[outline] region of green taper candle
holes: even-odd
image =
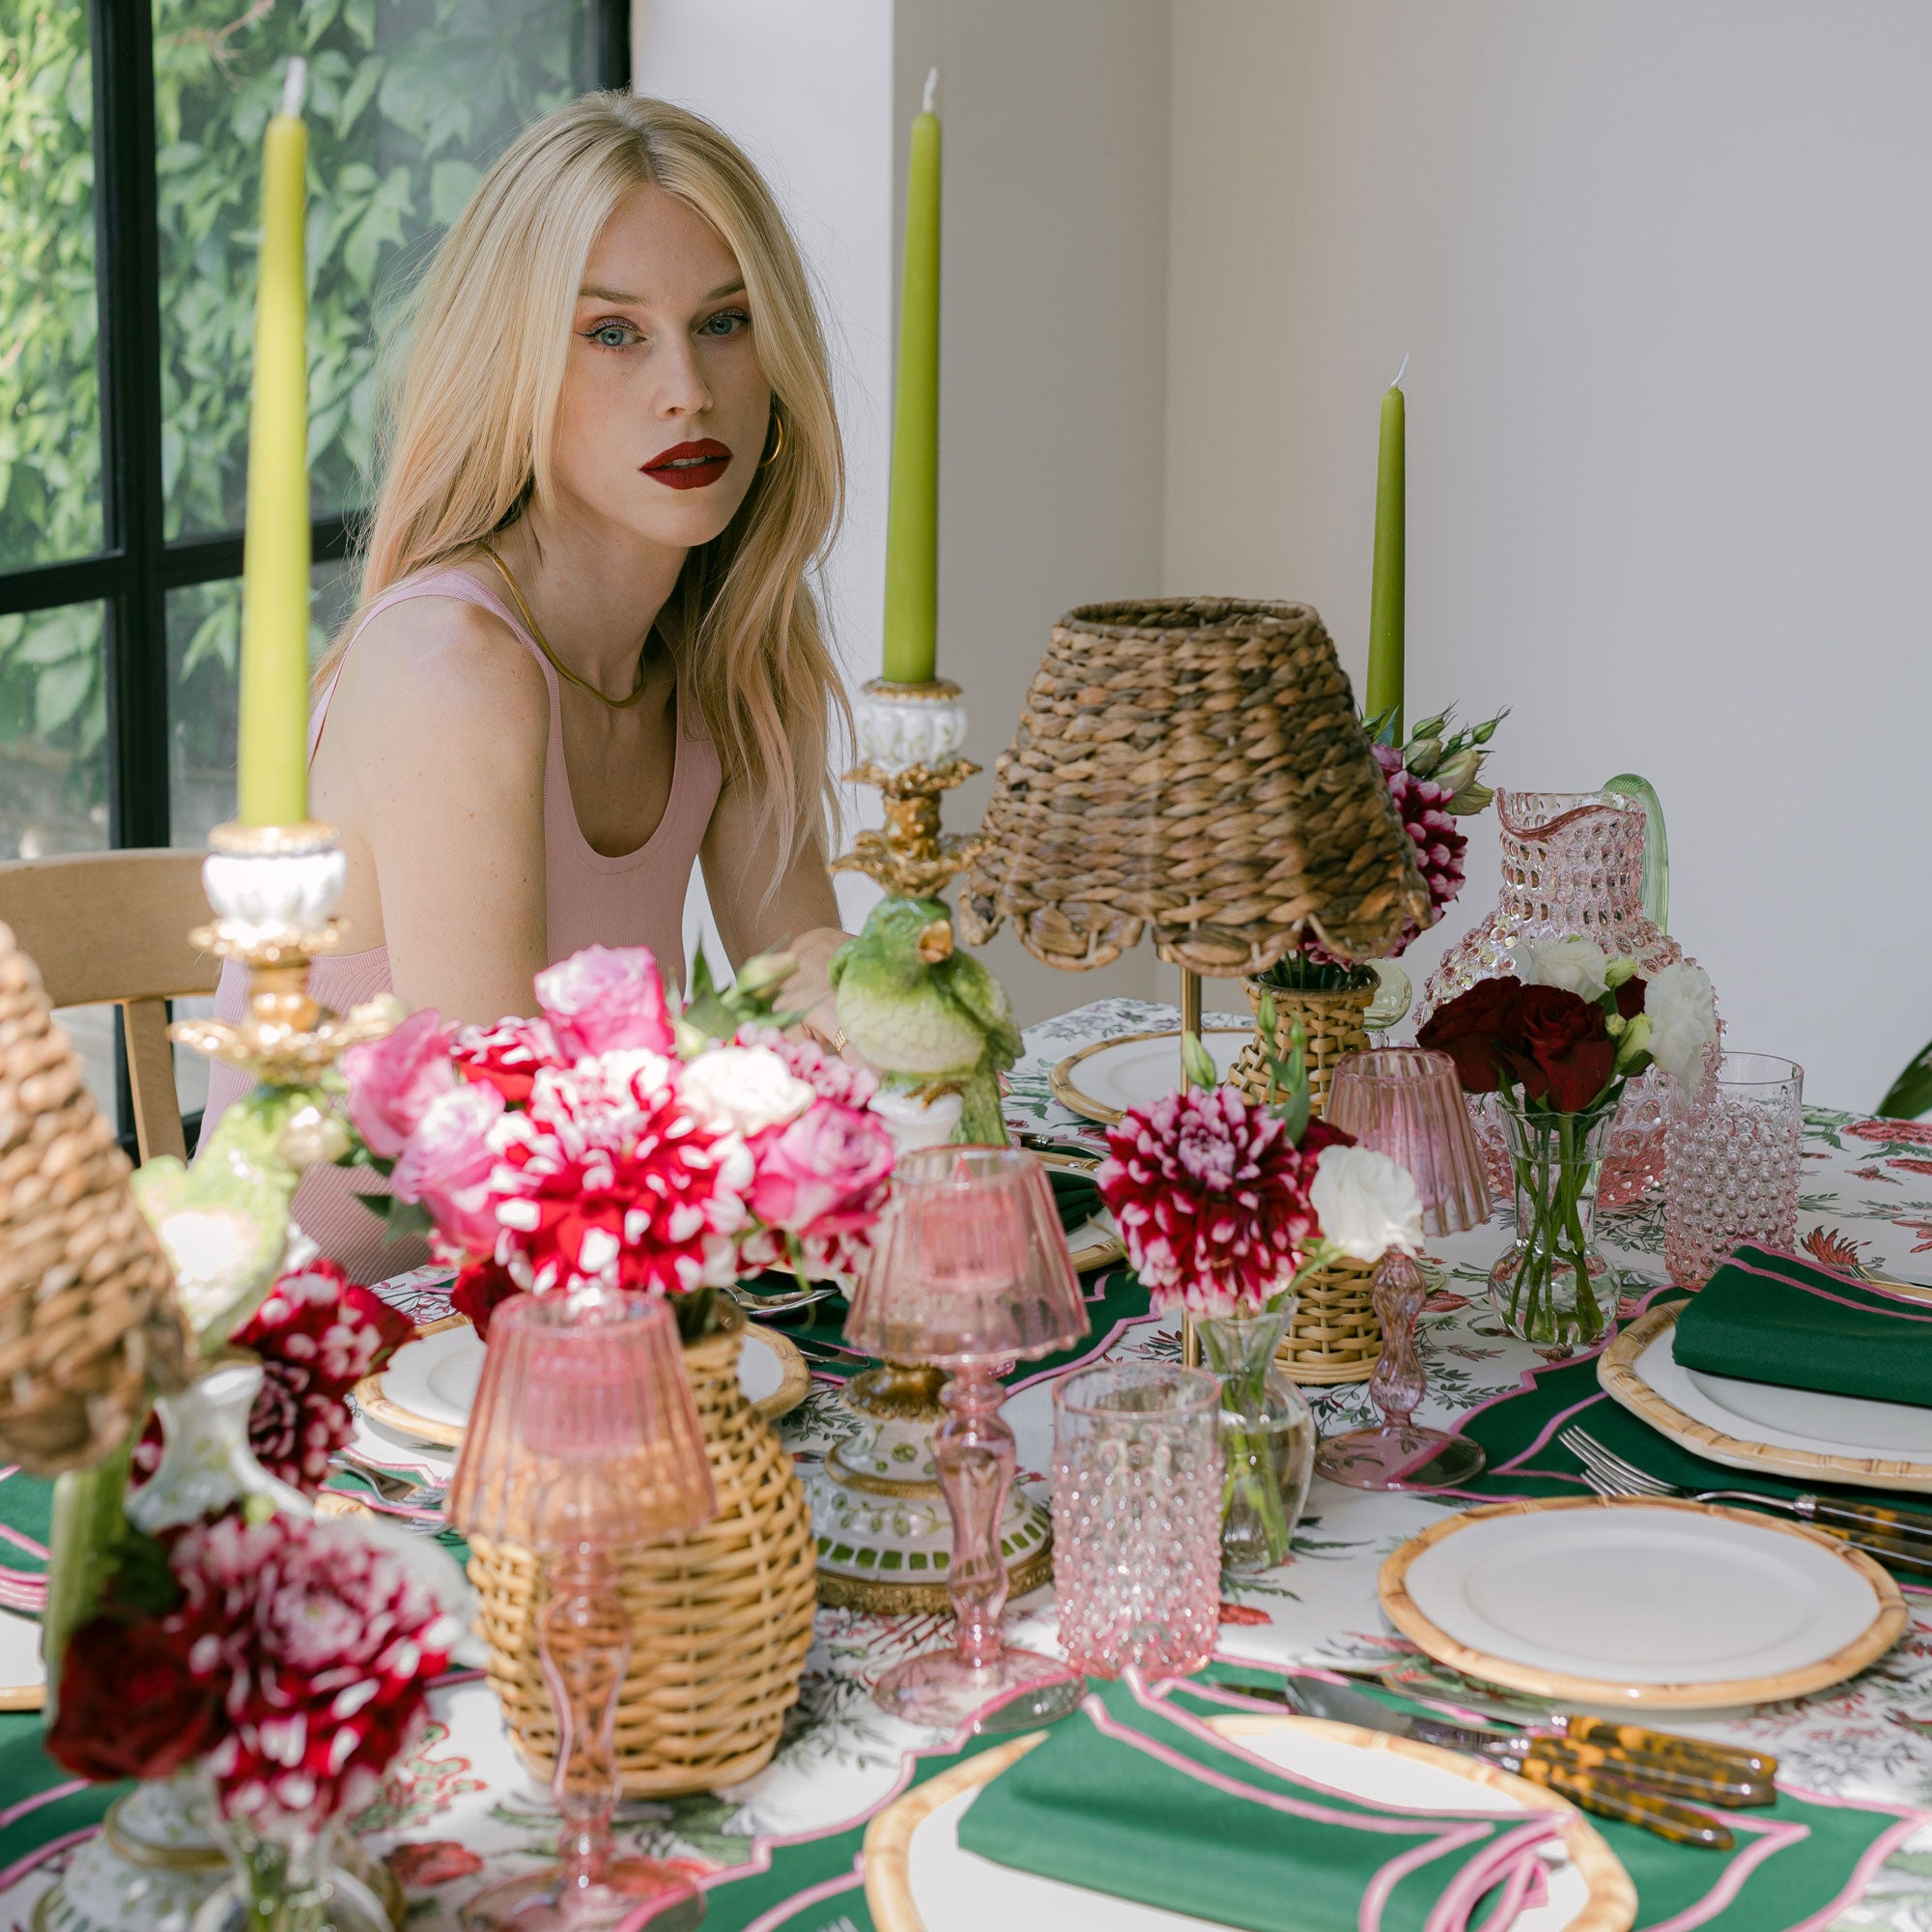
[[[1365,710],[1372,719],[1393,711],[1396,743],[1401,743],[1405,674],[1406,469],[1405,396],[1400,384],[1407,357],[1381,402],[1369,658]]]
[[[887,681],[925,683],[935,675],[937,598],[941,126],[933,110],[937,70],[928,74],[922,110],[912,123],[908,168],[905,238],[888,529],[883,669]]]

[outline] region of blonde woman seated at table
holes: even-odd
[[[682,919],[693,863],[700,858],[717,925],[733,962],[782,945],[801,956],[793,999],[821,1036],[836,1028],[823,967],[842,936],[824,863],[828,717],[844,703],[807,573],[837,523],[843,472],[825,346],[799,253],[763,181],[734,144],[700,119],[661,102],[615,93],[587,96],[529,128],[493,168],[435,255],[415,303],[355,611],[318,667],[309,740],[312,813],[338,828],[349,865],[341,912],[356,951],[316,962],[315,995],[338,1010],[386,990],[455,1022],[533,1012],[532,976],[584,946],[649,946],[668,979],[684,980]],[[426,1258],[419,1245],[383,1242],[379,1218],[354,1199],[345,1169],[308,1174],[294,1204],[300,1227],[358,1281],[384,1277]],[[245,1087],[243,1075],[215,1068],[204,1130]],[[226,968],[216,1010],[242,1011],[242,979]]]

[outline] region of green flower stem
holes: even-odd
[[[123,1444],[99,1464],[59,1476],[55,1487],[51,1545],[43,1641],[48,1686],[47,1710],[51,1721],[59,1684],[61,1661],[69,1636],[98,1611],[107,1579],[115,1568],[127,1527],[123,1509],[138,1425]]]
[[[1224,1521],[1237,1505],[1260,1523],[1270,1568],[1288,1559],[1293,1535],[1274,1468],[1272,1439],[1265,1429],[1237,1428],[1223,1431],[1225,1465],[1222,1516]],[[1265,1359],[1261,1364],[1245,1367],[1224,1378],[1224,1397],[1245,1413],[1263,1413],[1267,1399],[1264,1383],[1268,1365]]]

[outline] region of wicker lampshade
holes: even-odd
[[[983,850],[961,890],[960,927],[969,943],[983,944],[1010,917],[1026,949],[1048,964],[1079,970],[1111,963],[1150,929],[1160,956],[1206,977],[1256,975],[1275,962],[1306,928],[1340,958],[1375,957],[1430,918],[1430,898],[1325,629],[1307,605],[1173,598],[1081,607],[1059,620],[1009,748],[999,758]]]

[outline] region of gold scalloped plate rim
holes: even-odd
[[[1114,1036],[1089,1044],[1065,1057],[1049,1072],[1049,1087],[1056,1100],[1083,1118],[1103,1125],[1116,1124],[1122,1117],[1122,1111],[1088,1096],[1076,1085],[1072,1070],[1082,1062],[1097,1054],[1125,1045],[1166,1039],[1179,1042],[1180,1031],[1179,1027]],[[1204,1026],[1204,1036],[1227,1036],[1253,1037],[1253,1025]]]
[[[1748,1706],[1801,1697],[1846,1681],[1889,1652],[1910,1625],[1909,1612],[1895,1580],[1870,1557],[1819,1530],[1754,1511],[1671,1498],[1588,1495],[1520,1500],[1479,1507],[1446,1517],[1400,1546],[1380,1565],[1377,1588],[1383,1611],[1395,1628],[1426,1655],[1463,1674],[1505,1690],[1599,1708],[1694,1711]],[[1851,1566],[1874,1592],[1877,1612],[1864,1631],[1829,1656],[1791,1670],[1759,1677],[1695,1683],[1620,1684],[1494,1656],[1465,1644],[1437,1626],[1407,1593],[1406,1577],[1411,1564],[1428,1549],[1477,1523],[1508,1516],[1631,1508],[1689,1512],[1806,1541]]]
[[[371,1419],[434,1446],[460,1450],[465,1432],[432,1417],[424,1417],[393,1402],[383,1390],[381,1371],[358,1381],[354,1391],[356,1406]],[[750,1404],[755,1414],[772,1423],[801,1405],[810,1390],[810,1372],[807,1360],[789,1337],[759,1322],[747,1321],[746,1333],[755,1332],[780,1359],[782,1381],[776,1391]],[[456,1327],[470,1325],[468,1318],[458,1314],[417,1327],[411,1339],[416,1342]]]
[[[1812,1482],[1827,1481],[1902,1493],[1932,1493],[1932,1463],[1883,1458],[1855,1458],[1750,1441],[1717,1430],[1681,1410],[1644,1378],[1637,1365],[1641,1356],[1666,1329],[1674,1326],[1685,1303],[1675,1303],[1647,1313],[1618,1334],[1598,1358],[1598,1383],[1616,1403],[1678,1446],[1728,1467]]]
[[[1288,1715],[1234,1713],[1206,1719],[1210,1727],[1234,1739],[1290,1729],[1426,1764],[1516,1800],[1526,1810],[1565,1813],[1561,1833],[1572,1862],[1586,1887],[1586,1902],[1562,1932],[1626,1932],[1634,1924],[1637,1902],[1635,1889],[1624,1866],[1586,1817],[1567,1801],[1494,1766],[1437,1747],[1330,1720]],[[872,1818],[864,1839],[865,1896],[878,1932],[926,1932],[913,1895],[910,1875],[911,1841],[920,1824],[964,1791],[985,1785],[1047,1738],[1042,1730],[989,1749],[903,1794]]]

